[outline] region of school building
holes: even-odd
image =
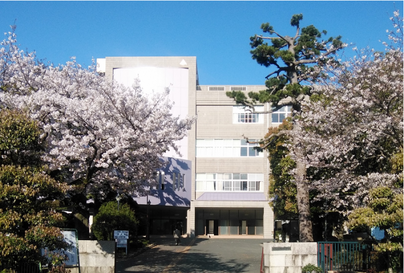
[[[186,137],[179,143],[182,157],[170,152],[166,153],[162,159],[167,162],[164,168],[156,171],[156,177],[159,187],[152,189],[146,196],[134,197],[140,208],[147,211],[150,235],[170,235],[177,225],[182,229],[182,233],[191,236],[255,236],[272,239],[274,231],[274,218],[268,197],[268,181],[270,170],[266,152],[255,149],[254,139],[261,139],[266,133],[269,127],[279,125],[291,110],[286,107],[270,115],[250,113],[226,96],[226,91],[239,90],[246,92],[264,90],[265,85],[202,85],[198,77],[198,73],[196,57],[180,56],[178,57],[107,57],[97,60],[98,71],[104,73],[107,78],[129,86],[133,84],[135,79],[139,79],[144,92],[162,92],[167,86],[170,90],[170,99],[175,102],[172,112],[182,117],[197,117],[196,121]],[[256,106],[256,111],[269,110],[270,104]],[[249,141],[245,140],[244,135]]]

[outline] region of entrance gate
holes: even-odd
[[[367,246],[358,242],[318,242],[318,266],[322,268],[324,272],[331,271],[365,271],[370,268],[370,259],[369,250]]]

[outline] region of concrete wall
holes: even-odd
[[[264,255],[263,268],[265,273],[301,273],[301,268],[309,264],[317,265],[317,243],[313,242],[313,243],[263,243]]]
[[[115,273],[115,241],[103,241],[83,240],[79,240],[79,255],[80,269],[80,273]]]

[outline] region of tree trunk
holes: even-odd
[[[299,218],[299,242],[313,242],[313,237],[312,224],[310,211],[309,188],[306,179],[306,167],[302,160],[303,156],[299,148],[297,148],[296,159],[296,175],[295,175],[297,191],[297,198]]]

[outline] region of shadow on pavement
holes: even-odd
[[[187,247],[191,242],[193,247],[194,246],[207,239],[194,239],[184,238],[180,246],[175,246],[173,239],[158,240],[158,245],[136,256],[127,255],[128,257],[117,260],[116,267],[116,273],[131,272],[158,272],[162,273],[171,272],[185,272],[189,273],[196,272],[200,273],[219,272],[249,272],[246,271],[248,264],[240,262],[234,259],[229,260],[225,260],[206,252],[198,252]]]
[[[152,238],[150,239],[150,243],[152,243],[156,245],[165,246],[175,246],[175,239],[170,237],[171,238]],[[200,238],[196,238],[198,239],[192,238],[181,238],[181,245],[183,246],[187,246],[191,243],[194,245],[196,245],[202,241],[206,240],[208,239]]]
[[[180,260],[175,267],[175,270],[168,272],[249,272],[244,270],[248,268],[248,264],[244,264],[237,261],[233,259],[231,260],[225,261],[218,259],[218,258],[206,253],[186,253],[187,257]]]

